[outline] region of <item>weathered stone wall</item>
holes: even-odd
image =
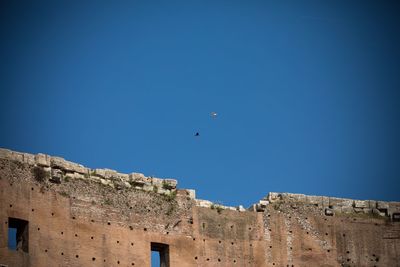
[[[138,173],[124,174],[108,169],[91,169],[63,159],[42,154],[33,155],[0,149],[0,265],[17,266],[150,266],[151,243],[155,242],[169,245],[170,266],[400,266],[400,223],[396,222],[400,209],[400,202],[366,201],[282,193],[272,193],[247,210],[242,207],[228,207],[205,200],[195,199],[195,190],[177,189],[177,180],[148,177]],[[10,250],[8,246],[8,218],[17,218],[29,221],[29,252]]]
[[[265,263],[262,220],[262,214],[248,211],[241,211],[216,205],[208,208],[196,205],[193,190],[184,190],[176,189],[176,181],[171,179],[165,180],[149,177],[139,174],[125,175],[109,170],[101,171],[88,169],[82,166],[57,159],[57,164],[52,157],[44,155],[32,155],[1,150],[0,158],[0,264],[11,266],[150,266],[151,241],[169,245],[170,266],[261,266]],[[29,221],[29,252],[8,250],[7,241],[8,221],[10,217]]]
[[[277,193],[271,193],[252,208],[263,213],[264,218],[265,238],[267,245],[265,253],[268,264],[265,266],[378,266],[400,266],[400,222],[396,222],[396,216],[400,211],[400,203],[396,202],[365,201],[318,196],[308,196],[299,194]]]

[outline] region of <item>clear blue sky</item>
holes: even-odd
[[[400,6],[393,1],[167,1],[160,2],[142,1],[7,1],[0,1],[0,146],[19,151],[57,155],[92,168],[107,167],[123,172],[140,172],[152,176],[178,178],[180,188],[196,188],[198,197],[233,205],[250,205],[272,191],[335,196],[363,199],[400,200],[400,124],[399,107],[400,93]],[[212,111],[219,113],[215,120],[209,116]]]

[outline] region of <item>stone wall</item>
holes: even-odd
[[[177,182],[175,179],[161,179],[153,177],[147,177],[140,173],[134,173],[128,174],[120,173],[114,170],[108,169],[91,169],[79,164],[68,161],[60,157],[53,157],[40,153],[35,155],[17,152],[6,149],[0,149],[0,159],[5,159],[27,164],[31,166],[41,167],[48,175],[51,182],[59,183],[73,179],[77,179],[91,181],[115,188],[116,190],[133,188],[146,191],[153,191],[162,194],[169,194],[176,190]],[[193,193],[188,195],[193,197]]]
[[[246,210],[242,206],[229,207],[206,200],[195,199],[195,190],[177,188],[177,180],[148,177],[139,173],[124,174],[110,169],[91,169],[63,159],[42,154],[33,155],[0,149],[0,266],[150,266],[150,257],[152,244],[168,246],[170,266],[372,266],[400,266],[400,202],[363,201],[330,197],[283,193],[270,193],[263,199]],[[20,249],[14,250],[8,247],[8,225],[14,219],[26,221],[29,225],[26,243],[29,250]]]
[[[319,208],[320,211],[325,215],[330,216],[344,214],[368,214],[379,217],[385,217],[393,220],[400,211],[400,202],[390,202],[371,200],[357,200],[342,198],[322,196],[313,196],[301,194],[270,192],[265,198],[259,201],[259,203],[253,205],[250,209],[263,212],[268,204],[278,205],[283,202],[298,203],[305,205],[311,205]]]
[[[105,169],[90,169],[62,159],[41,154],[32,155],[5,150],[0,151],[0,265],[14,266],[150,266],[151,243],[169,245],[170,266],[230,266],[234,264],[240,266],[262,266],[265,261],[264,257],[262,215],[244,210],[240,212],[233,208],[219,206],[201,207],[194,198],[195,194],[194,190],[177,189],[175,180],[154,178],[135,173],[128,175]],[[9,217],[29,221],[29,252],[17,251],[8,248],[8,227]]]

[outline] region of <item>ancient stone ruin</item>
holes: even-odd
[[[27,266],[129,266],[150,267],[152,250],[159,253],[162,267],[219,266],[361,266],[400,266],[400,202],[366,201],[330,197],[283,193],[271,193],[248,209],[241,207],[229,207],[196,198],[194,190],[178,189],[176,180],[151,177],[138,173],[125,174],[109,169],[91,169],[63,159],[42,154],[33,155],[0,148],[0,266],[16,267]]]

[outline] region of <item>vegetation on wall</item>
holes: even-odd
[[[36,181],[41,182],[43,182],[47,180],[50,176],[49,172],[48,172],[41,167],[37,166],[35,166],[32,171],[33,173],[33,175]]]

